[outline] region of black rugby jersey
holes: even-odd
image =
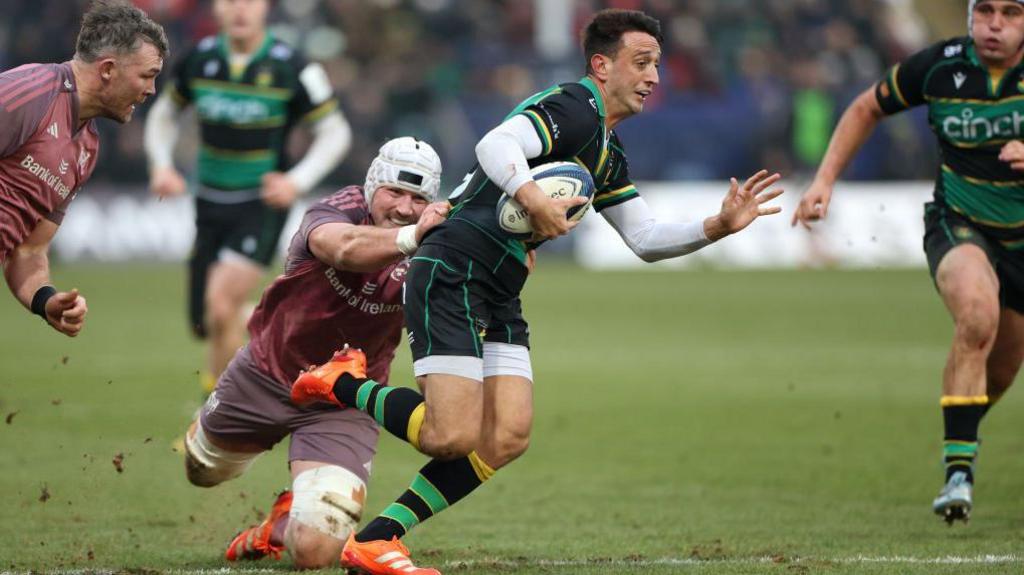
[[[874,93],[885,114],[893,114],[918,105],[927,105],[930,126],[938,139],[942,162],[937,175],[935,199],[989,230],[1008,247],[1024,247],[1024,174],[1013,170],[998,158],[1001,147],[1009,141],[1024,138],[1024,67],[1019,65],[996,77],[977,57],[973,41],[968,37],[959,37],[938,43],[917,53],[891,68],[886,77],[877,84]]]
[[[209,200],[233,202],[257,197],[262,175],[270,171],[282,171],[289,167],[285,152],[288,132],[299,120],[314,121],[337,109],[337,102],[323,69],[317,64],[310,64],[292,48],[267,34],[265,40],[242,69],[232,69],[225,35],[205,37],[176,65],[169,93],[180,106],[195,105],[200,126],[201,142],[198,165],[199,195]]]
[[[591,79],[585,77],[578,82],[556,85],[523,101],[505,120],[521,113],[532,122],[543,144],[542,155],[529,160],[530,167],[557,161],[575,162],[586,169],[593,177],[596,187],[593,206],[597,212],[637,197],[637,191],[630,179],[628,163],[623,146],[614,131],[605,129],[605,105],[598,88]],[[496,207],[504,192],[488,178],[478,164],[448,199],[453,205],[447,221],[430,232],[428,241],[442,241],[449,246],[486,263],[498,264],[498,260],[510,255],[520,262],[525,261],[525,252],[537,246],[542,242],[526,242],[513,238],[501,229],[497,221]]]

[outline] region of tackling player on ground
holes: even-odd
[[[414,568],[400,539],[413,527],[461,500],[526,450],[531,432],[533,377],[528,348],[528,331],[519,296],[528,274],[528,251],[545,240],[568,233],[576,224],[566,219],[567,209],[585,202],[584,198],[550,199],[531,178],[530,167],[554,161],[574,161],[590,172],[596,185],[594,205],[635,253],[648,262],[684,255],[746,227],[758,216],[777,213],[781,208],[762,205],[783,192],[768,189],[780,176],[761,171],[741,185],[734,179],[718,214],[694,223],[660,222],[632,185],[623,145],[614,131],[618,123],[639,112],[658,83],[661,42],[660,23],[638,11],[608,10],[597,14],[583,32],[587,74],[580,81],[557,85],[526,100],[500,125],[486,135],[476,147],[478,165],[449,199],[453,206],[446,221],[427,234],[413,259],[406,285],[405,314],[420,393],[366,379],[349,367],[362,357],[356,349],[337,354],[334,360],[298,379],[291,394],[297,402],[326,400],[370,413],[387,430],[433,458],[416,476],[409,489],[344,545],[343,564],[371,574],[437,574],[436,569]],[[503,195],[515,197],[528,211],[536,241],[522,242],[504,232],[496,219],[496,205]]]
[[[150,163],[150,187],[159,197],[181,195],[186,191],[185,181],[173,164],[172,154],[179,130],[178,113],[194,104],[199,121],[201,142],[195,186],[196,238],[189,265],[189,319],[195,336],[209,338],[208,364],[202,375],[204,391],[208,391],[246,337],[244,308],[272,260],[291,205],[297,197],[310,191],[340,160],[350,146],[350,127],[340,112],[323,66],[308,62],[292,48],[272,36],[265,27],[270,0],[215,0],[212,7],[222,33],[203,39],[176,65],[172,82],[156,101],[147,118],[145,144]],[[303,158],[290,169],[284,150],[291,128],[302,121],[310,126],[315,139]]]
[[[943,374],[941,405],[944,422],[945,485],[933,502],[933,510],[949,522],[968,519],[971,510],[980,420],[1011,385],[1024,357],[1024,182],[1020,172],[1024,170],[1024,128],[1020,121],[1024,91],[1024,2],[1013,0],[971,0],[968,11],[970,36],[941,41],[894,66],[883,80],[860,95],[842,115],[814,181],[804,195],[792,220],[807,227],[827,215],[835,181],[884,116],[927,104],[931,124],[942,152],[933,201],[925,205],[925,251],[935,285],[955,323],[954,337]]]
[[[87,309],[85,298],[75,289],[59,292],[50,284],[48,249],[68,206],[95,169],[100,144],[93,119],[102,116],[124,124],[130,120],[135,107],[155,92],[155,77],[160,73],[168,48],[163,29],[140,10],[125,2],[97,0],[84,16],[76,42],[76,52],[70,61],[58,64],[27,64],[0,74],[0,260],[8,286],[19,301],[61,333],[75,337],[83,327]]]
[[[324,405],[300,408],[289,403],[289,386],[300,370],[330,355],[345,340],[370,352],[373,361],[352,366],[355,372],[387,382],[391,360],[400,341],[403,322],[401,299],[403,282],[418,239],[445,217],[447,203],[427,204],[437,196],[441,172],[440,160],[430,145],[410,138],[399,138],[386,143],[368,170],[365,187],[352,186],[342,189],[307,210],[298,233],[292,239],[284,274],[269,286],[249,322],[251,341],[236,354],[186,435],[186,469],[189,480],[197,486],[213,486],[242,474],[258,455],[288,435],[292,489],[280,495],[266,521],[239,534],[226,550],[228,560],[277,557],[287,548],[298,568],[320,568],[337,563],[343,544],[360,519],[379,430],[371,417],[359,410],[340,410]]]

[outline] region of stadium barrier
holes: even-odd
[[[714,267],[735,268],[786,268],[831,265],[843,267],[917,267],[926,265],[922,250],[923,204],[931,197],[931,182],[839,184],[828,220],[811,233],[789,227],[792,212],[804,184],[784,183],[788,194],[776,202],[785,207],[782,214],[758,220],[745,232],[684,258],[660,262],[655,266],[673,269]],[[188,257],[194,235],[194,210],[188,197],[157,201],[141,191],[95,187],[76,197],[54,242],[55,258],[65,262],[181,261]],[[677,221],[693,220],[717,211],[727,187],[721,182],[658,183],[638,183],[638,189],[659,217]],[[610,226],[594,214],[588,214],[571,237],[571,253],[580,264],[595,269],[629,268],[646,264],[630,252]],[[302,211],[312,200],[304,200],[289,218],[279,249],[283,252],[300,221]]]

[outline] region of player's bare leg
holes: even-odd
[[[533,417],[533,382],[525,377],[506,375],[497,375],[485,378],[483,422],[480,442],[476,450],[482,459],[495,470],[502,468],[521,456],[528,449]]]
[[[243,314],[247,301],[259,286],[263,276],[264,271],[261,267],[239,256],[226,259],[222,259],[212,266],[208,278],[206,296],[206,320],[208,332],[208,365],[209,375],[215,382],[237,351],[245,343],[245,326],[248,318]]]
[[[946,484],[939,496],[933,501],[933,510],[948,522],[968,519],[973,503],[974,463],[978,447],[978,428],[981,418],[988,406],[987,386],[988,382],[987,367],[999,328],[999,282],[984,251],[974,244],[962,244],[949,251],[938,266],[936,284],[944,302],[953,317],[955,327],[954,338],[943,374],[942,408],[945,423],[944,454],[946,469]]]
[[[998,333],[994,344],[987,361],[986,371],[987,375],[987,394],[989,398],[989,407],[996,403],[1005,393],[1013,383],[1024,360],[1024,315],[1011,309],[1003,308],[1000,313]]]

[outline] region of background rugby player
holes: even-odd
[[[970,35],[942,41],[895,65],[882,81],[862,93],[842,115],[814,180],[803,196],[791,223],[805,226],[826,217],[836,179],[883,118],[915,106],[928,105],[931,124],[939,143],[942,158],[932,202],[926,204],[924,246],[934,283],[955,324],[954,336],[943,374],[941,405],[944,422],[945,485],[933,502],[933,510],[950,522],[970,516],[980,420],[1013,382],[1024,358],[1024,223],[1024,146],[1021,142],[1024,87],[1024,69],[1020,66],[1024,49],[1024,2],[1013,0],[972,0],[968,10]]]
[[[93,119],[103,117],[122,123],[130,121],[135,107],[155,92],[155,79],[161,71],[168,49],[163,29],[140,10],[125,2],[97,0],[84,15],[72,60],[58,64],[27,64],[0,74],[0,260],[8,286],[19,301],[61,333],[74,337],[82,329],[87,311],[86,299],[75,289],[59,292],[50,284],[48,249],[71,201],[92,174],[98,158],[99,140]]]
[[[196,239],[189,266],[189,319],[194,334],[209,338],[207,371],[202,372],[203,387],[207,393],[245,338],[244,308],[272,260],[291,205],[298,196],[311,190],[345,155],[351,140],[350,127],[339,111],[333,89],[321,65],[308,62],[292,48],[272,36],[265,28],[270,0],[214,0],[212,9],[220,27],[220,34],[203,39],[175,67],[173,81],[160,96],[147,117],[145,142],[150,164],[150,188],[161,197],[185,193],[186,182],[173,165],[172,154],[179,130],[177,114],[190,104],[196,106],[201,138],[195,187]],[[285,150],[291,128],[301,121],[310,124],[314,139],[303,158],[290,169]]]
[[[718,214],[690,224],[659,221],[632,185],[624,147],[612,128],[640,111],[659,81],[661,35],[659,22],[638,11],[609,10],[598,13],[584,30],[583,47],[587,61],[585,76],[579,81],[555,86],[524,101],[503,123],[486,135],[476,147],[478,165],[449,199],[453,206],[446,221],[427,235],[412,262],[406,287],[405,314],[420,394],[411,389],[390,387],[346,372],[346,361],[332,362],[300,379],[293,390],[294,399],[333,398],[342,404],[379,414],[378,420],[387,430],[435,458],[422,468],[406,492],[345,544],[342,562],[372,574],[437,573],[436,569],[413,569],[406,548],[397,540],[413,527],[460,500],[527,450],[532,424],[532,372],[528,348],[528,328],[521,311],[520,292],[527,278],[527,252],[543,241],[569,232],[576,225],[566,219],[566,211],[585,199],[549,199],[531,178],[530,167],[554,161],[576,161],[591,173],[597,188],[593,207],[607,219],[636,254],[648,262],[684,255],[747,227],[758,216],[778,213],[782,208],[762,206],[783,192],[769,187],[780,178],[763,170],[740,185],[734,178]],[[528,211],[536,241],[522,242],[505,233],[497,223],[495,206],[504,193],[517,199]]]
[[[441,162],[431,145],[406,137],[386,142],[368,170],[365,187],[346,187],[309,208],[291,243],[284,273],[267,288],[249,323],[251,342],[237,353],[186,436],[186,469],[189,480],[197,486],[212,486],[241,475],[259,454],[290,435],[289,460],[293,488],[280,495],[266,521],[239,534],[226,550],[228,560],[278,557],[286,547],[299,568],[325,567],[337,563],[344,542],[360,518],[379,430],[372,417],[358,410],[340,410],[324,405],[299,408],[289,402],[289,387],[300,370],[331,356],[333,350],[345,341],[369,351],[373,360],[358,369],[375,380],[386,381],[403,326],[402,287],[416,241],[445,218],[447,203],[427,204],[437,196],[441,174]]]

